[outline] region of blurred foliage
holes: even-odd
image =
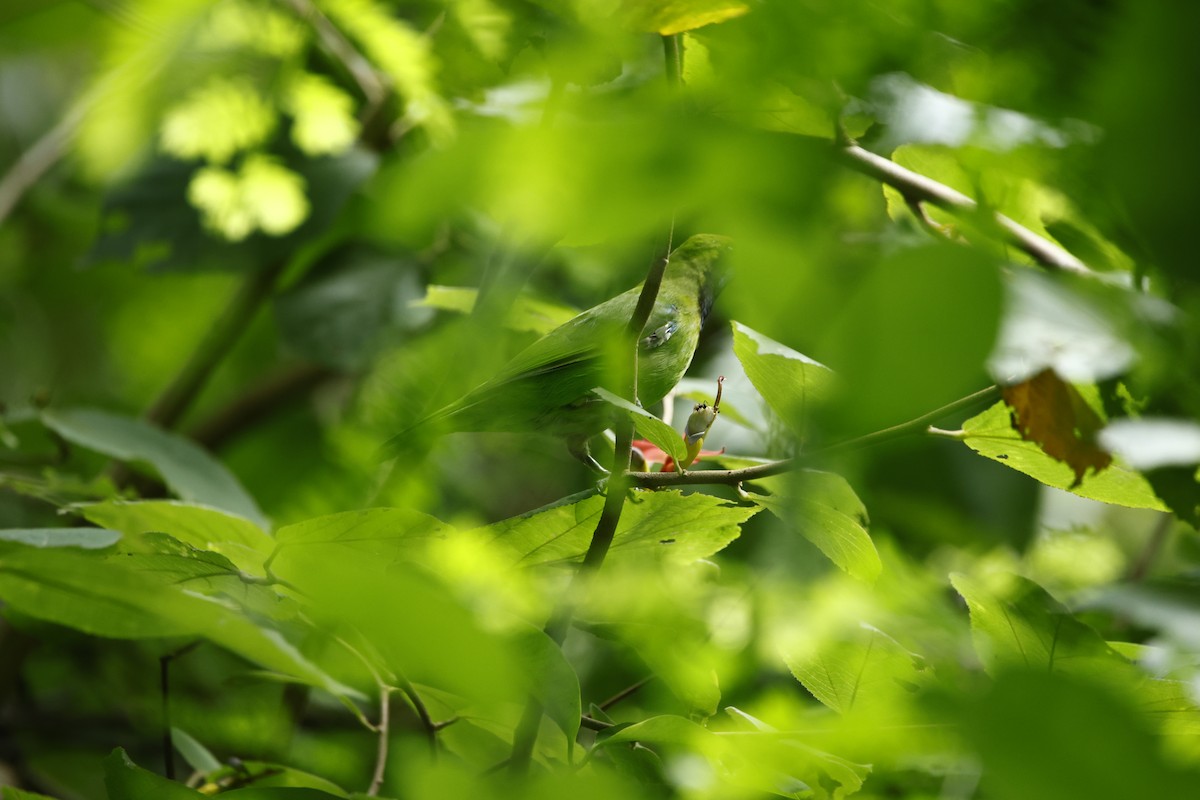
[[[822,2],[803,0],[9,0],[0,7],[0,795],[3,799],[280,798],[1022,798],[1184,796],[1200,781],[1200,286],[1190,250],[1200,113],[1190,96],[1200,12],[1184,4],[1125,0]],[[686,476],[610,477],[604,485],[544,432],[439,434],[413,425],[481,384],[536,338],[643,280],[666,246],[701,232],[733,237],[732,268],[678,393],[646,409],[599,387],[578,404],[631,417],[653,467],[685,453],[681,421],[724,380],[720,414]],[[611,547],[600,567],[591,543],[619,499]],[[884,177],[845,155],[853,143],[893,162]],[[1058,271],[1029,240],[1064,250],[1087,267]],[[379,445],[406,430],[398,460],[380,465]],[[591,442],[601,463],[615,463],[610,437]],[[937,200],[953,189],[975,206]]]

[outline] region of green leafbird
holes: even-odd
[[[612,390],[613,360],[622,356],[618,343],[634,311],[641,289],[639,285],[582,313],[537,340],[515,356],[494,377],[451,404],[431,414],[387,442],[381,451],[387,459],[405,452],[408,439],[427,426],[440,431],[513,432],[534,431],[564,437],[572,453],[595,469],[602,469],[589,453],[586,442],[612,424],[612,408],[591,391],[599,386]],[[702,233],[689,238],[671,253],[657,299],[638,343],[638,397],[643,406],[659,402],[680,380],[692,361],[702,325],[724,280],[723,258],[732,247],[727,237]]]

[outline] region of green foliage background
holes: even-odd
[[[8,0],[0,10],[0,788],[4,800],[173,797],[802,798],[1186,797],[1200,782],[1200,547],[1200,346],[1193,230],[1199,10],[1169,2],[691,0]],[[678,454],[679,420],[725,376],[722,411],[689,478],[635,475],[614,534],[611,551],[589,579],[574,583],[607,499],[560,443],[531,433],[416,436],[395,464],[378,463],[379,444],[484,381],[533,338],[642,280],[667,243],[701,231],[734,237],[733,271],[674,401],[636,416],[638,435]],[[742,484],[705,470],[751,470]]]

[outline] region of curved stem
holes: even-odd
[[[1045,268],[1096,278],[1095,273],[1077,258],[1056,244],[1026,228],[1005,215],[982,208],[977,202],[966,195],[923,175],[907,169],[886,158],[852,143],[839,143],[837,151],[842,161],[855,170],[897,189],[909,204],[929,203],[957,215],[981,222],[994,229],[1004,239],[1026,253]]]

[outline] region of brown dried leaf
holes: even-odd
[[[1012,410],[1012,425],[1024,439],[1038,444],[1046,454],[1070,466],[1076,477],[1070,489],[1077,488],[1090,468],[1099,473],[1111,463],[1112,456],[1096,444],[1096,435],[1105,423],[1073,386],[1065,382],[1052,370],[1046,369],[1026,381],[1002,389],[1003,398]]]

